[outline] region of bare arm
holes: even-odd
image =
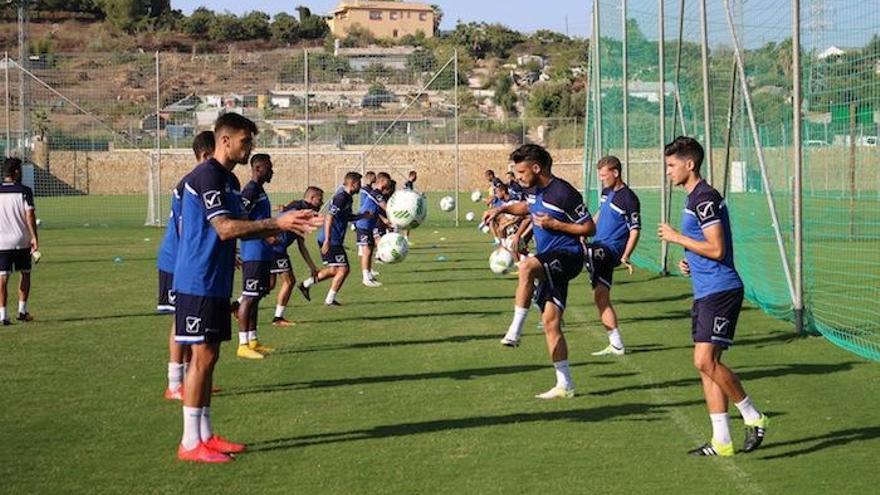
[[[488,209],[483,215],[483,219],[484,223],[487,223],[500,214],[504,213],[517,216],[524,216],[528,215],[528,204],[524,202],[516,202],[496,208]]]
[[[591,220],[587,220],[581,224],[562,222],[548,215],[543,214],[533,215],[533,221],[535,225],[547,230],[552,230],[565,233],[571,235],[585,237],[595,234],[595,223]]]
[[[298,249],[302,258],[306,263],[309,267],[310,271],[313,275],[317,273],[318,269],[312,259],[307,247],[306,246],[305,241],[302,237],[298,237],[297,240]]]
[[[227,240],[239,238],[255,238],[271,236],[276,234],[283,230],[292,232],[303,236],[313,231],[323,218],[308,210],[298,210],[289,212],[278,217],[253,221],[233,219],[226,215],[219,215],[211,219],[211,223],[221,240]]]
[[[324,240],[322,244],[321,251],[322,254],[327,254],[329,251],[331,232],[331,228],[333,219],[333,215],[327,215],[325,219],[323,227],[324,231]]]
[[[632,253],[636,247],[640,236],[640,229],[633,229],[629,231],[629,236],[621,258],[622,263],[628,264],[630,257]]]
[[[658,235],[661,240],[671,243],[680,245],[686,249],[701,256],[714,260],[719,261],[723,259],[725,255],[724,244],[724,235],[720,222],[709,226],[702,230],[706,241],[699,241],[686,236],[677,231],[669,225],[664,223],[659,226],[658,231]]]
[[[38,236],[36,222],[36,217],[34,209],[28,209],[26,213],[27,225],[31,238],[31,252],[37,251],[39,249]]]

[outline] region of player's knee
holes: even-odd
[[[716,364],[716,362],[711,355],[702,354],[694,355],[694,367],[699,371],[704,374],[711,375],[714,371]]]

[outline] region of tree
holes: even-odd
[[[213,41],[235,41],[247,39],[247,34],[241,21],[238,17],[232,14],[227,13],[225,14],[217,15],[210,27],[208,33],[209,38]]]
[[[216,16],[215,12],[204,7],[198,7],[193,12],[183,23],[183,30],[188,34],[196,36],[206,35],[209,31],[212,24],[214,23]]]
[[[241,18],[241,24],[247,39],[255,39],[268,40],[270,37],[270,16],[264,12],[258,11],[251,11]]]
[[[511,114],[516,112],[516,107],[517,97],[513,90],[513,83],[511,78],[507,73],[498,78],[495,84],[495,103],[505,111]]]
[[[319,16],[312,16],[308,8],[302,7],[298,7],[297,10],[300,11],[300,37],[304,39],[319,39],[324,37],[329,31],[329,27],[325,21]]]
[[[444,13],[440,6],[436,4],[431,4],[430,6],[433,11],[434,15],[433,24],[435,34],[439,32],[440,27],[442,19],[443,19]]]
[[[365,47],[375,42],[375,39],[372,33],[367,29],[358,24],[353,24],[349,30],[345,38],[341,42],[341,46],[348,48],[355,47]]]
[[[412,53],[407,57],[406,68],[415,73],[429,72],[435,70],[437,62],[435,55],[431,50],[419,49]]]
[[[279,43],[285,43],[289,44],[296,43],[299,39],[299,24],[295,17],[283,12],[276,14],[270,27],[270,31],[272,40]]]
[[[114,26],[126,32],[133,32],[141,21],[146,18],[149,13],[150,5],[150,0],[102,0],[101,5],[107,20]]]
[[[454,43],[464,46],[474,58],[485,58],[491,54],[500,58],[507,58],[511,49],[524,40],[523,35],[500,24],[474,23],[458,23],[452,35]]]

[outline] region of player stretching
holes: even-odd
[[[179,238],[181,197],[184,182],[182,180],[172,191],[170,214],[163,239],[157,255],[158,281],[159,287],[157,310],[161,313],[174,313],[176,297],[173,288],[173,273],[177,255]],[[168,341],[169,357],[167,376],[168,382],[164,397],[170,400],[183,400],[182,386],[187,366],[191,356],[189,346],[177,343],[175,339],[175,323],[173,318]],[[197,163],[202,163],[212,155],[215,146],[213,131],[204,131],[196,136],[193,141],[192,147]]]
[[[640,203],[638,197],[621,179],[621,163],[616,156],[606,156],[599,160],[597,166],[599,179],[603,186],[599,210],[595,218],[596,226],[596,234],[591,242],[586,245],[585,261],[590,274],[590,279],[595,303],[602,323],[606,330],[610,344],[602,350],[592,353],[593,356],[608,355],[624,355],[625,349],[618,326],[617,315],[610,299],[613,272],[615,267],[623,263],[632,274],[632,266],[629,259],[638,242],[641,227],[640,220]]]
[[[595,226],[579,192],[567,182],[551,174],[552,158],[542,146],[527,144],[517,149],[510,156],[517,179],[525,189],[526,202],[517,202],[486,211],[484,221],[488,222],[501,213],[523,216],[531,214],[536,244],[537,254],[519,263],[518,272],[519,280],[516,295],[513,321],[502,341],[503,345],[517,346],[528,311],[530,300],[535,291],[535,302],[541,311],[546,343],[556,372],[556,383],[553,388],[535,397],[542,399],[571,398],[575,394],[569,366],[567,345],[560,323],[565,306],[569,281],[577,276],[583,268],[583,247],[579,238],[593,234]],[[533,283],[539,281],[537,289]]]
[[[296,281],[288,251],[289,246],[295,241],[301,256],[309,268],[311,277],[316,277],[319,270],[313,261],[302,236],[293,233],[283,232],[276,236],[276,242],[273,246],[273,260],[270,271],[269,291],[275,288],[277,278],[281,279],[282,285],[278,292],[275,313],[271,325],[282,327],[292,326],[294,323],[284,318],[284,314]],[[282,207],[282,211],[301,210],[310,210],[318,212],[323,204],[323,190],[314,186],[309,186],[306,190],[302,200],[293,201]]]
[[[730,456],[734,454],[728,423],[728,400],[733,400],[747,427],[742,452],[749,452],[759,447],[764,438],[768,421],[766,416],[755,408],[736,375],[721,362],[722,352],[733,344],[736,325],[743,299],[743,284],[735,268],[731,227],[725,202],[719,193],[701,178],[700,169],[704,156],[703,147],[695,140],[688,137],[679,137],[665,146],[666,174],[674,185],[682,186],[688,194],[682,217],[682,232],[680,233],[667,224],[660,224],[658,233],[661,240],[685,247],[685,259],[678,264],[682,274],[691,276],[694,294],[692,313],[692,333],[694,344],[694,365],[699,371],[713,429],[712,441],[690,451],[691,456]]]
[[[260,360],[274,349],[260,343],[257,334],[259,300],[268,294],[270,265],[273,255],[272,245],[268,239],[252,238],[240,240],[240,257],[242,261],[242,289],[240,303],[238,310],[239,336],[239,343],[236,354],[239,358]],[[255,221],[271,218],[272,214],[270,202],[262,184],[270,183],[274,173],[271,158],[268,154],[254,154],[250,161],[251,169],[251,179],[242,190],[241,199],[243,213],[248,220]]]
[[[232,171],[236,165],[247,163],[253,146],[253,137],[257,130],[253,121],[234,113],[227,113],[217,119],[214,130],[216,144],[213,157],[197,166],[185,178],[181,202],[181,222],[178,254],[174,269],[174,290],[176,294],[176,339],[178,343],[192,345],[192,359],[185,379],[183,405],[184,429],[177,456],[182,460],[211,463],[224,463],[234,460],[229,454],[245,451],[245,445],[233,443],[213,433],[210,416],[211,390],[213,371],[219,357],[220,343],[231,338],[230,304],[235,262],[235,238],[275,235],[281,230],[293,231],[301,235],[316,228],[321,219],[312,212],[289,212],[279,217],[255,221],[241,220],[240,183]]]
[[[354,172],[348,172],[345,177],[343,186],[332,198],[324,224],[323,229],[317,234],[317,240],[325,267],[316,276],[310,277],[299,284],[298,288],[306,299],[310,301],[310,287],[316,283],[332,277],[331,286],[325,298],[324,304],[328,306],[337,306],[342,304],[336,300],[336,296],[346,279],[350,271],[349,261],[344,246],[344,240],[349,222],[364,218],[371,214],[354,215],[352,211],[353,195],[360,191],[361,183],[361,174]]]

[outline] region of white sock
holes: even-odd
[[[249,336],[247,331],[239,331],[239,345],[247,345],[249,342]]]
[[[368,281],[372,279],[372,275],[370,271],[371,270],[362,270],[363,281]]]
[[[568,389],[573,388],[573,383],[571,377],[569,364],[567,360],[554,362],[554,366],[556,375],[556,386],[561,388]]]
[[[200,437],[202,442],[207,442],[213,435],[212,426],[210,416],[210,407],[206,406],[201,408],[201,417],[199,430],[200,432]]]
[[[713,434],[713,439],[715,443],[727,445],[732,442],[729,429],[728,413],[716,413],[714,414],[710,414],[710,419],[712,424]]]
[[[317,282],[316,281],[313,277],[309,277],[302,282],[304,287],[308,288],[315,284]]]
[[[759,411],[753,405],[749,396],[747,396],[740,402],[734,404],[740,412],[744,421],[747,423],[751,423],[760,419],[761,415]]]
[[[242,301],[244,297],[244,295],[243,294],[238,297],[237,302],[240,304]]]
[[[199,443],[201,439],[200,432],[200,426],[202,414],[202,408],[198,407],[191,407],[183,406],[184,428],[181,444],[185,449],[190,450],[196,447]]]
[[[168,381],[168,389],[173,391],[177,389],[182,385],[184,374],[184,366],[182,363],[170,362],[168,364],[168,371],[167,375]]]
[[[7,318],[7,311],[5,306],[1,307],[0,308],[0,320],[6,320]]]
[[[286,306],[280,305],[276,305],[275,314],[275,318],[283,318],[284,313],[286,308]]]
[[[524,324],[529,311],[528,307],[524,308],[520,307],[514,307],[514,317],[506,335],[507,338],[518,339],[522,333]]]
[[[618,328],[613,328],[608,334],[609,341],[611,345],[617,349],[624,349],[624,346],[620,332]]]
[[[257,330],[247,331],[247,336],[248,342],[258,341],[257,334]]]
[[[27,301],[23,301],[19,300],[18,307],[18,312],[19,314],[23,314],[27,312]]]
[[[331,289],[328,292],[325,299],[325,304],[331,304],[335,301],[336,291],[335,291]]]

